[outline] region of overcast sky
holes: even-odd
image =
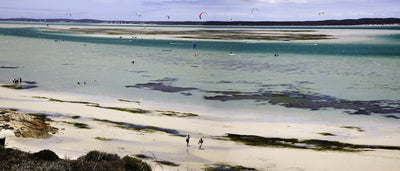
[[[85,19],[121,20],[138,21],[225,21],[230,18],[234,21],[294,21],[315,20],[338,19],[379,18],[384,18],[391,17],[400,18],[400,0],[0,0],[0,18],[62,18]],[[203,11],[208,12],[200,20],[198,16]],[[324,11],[324,14],[318,15],[319,11]],[[135,14],[141,13],[140,17]]]

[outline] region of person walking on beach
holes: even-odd
[[[185,139],[187,144],[188,147],[189,145],[190,135],[188,134]]]
[[[203,143],[203,139],[201,137],[198,143],[199,145],[199,149],[201,149]]]

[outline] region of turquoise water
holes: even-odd
[[[386,115],[400,116],[400,45],[399,34],[377,35],[368,42],[338,43],[295,43],[291,42],[263,43],[197,41],[197,48],[191,51],[192,41],[130,39],[86,37],[70,33],[49,32],[34,28],[0,28],[0,83],[9,85],[10,79],[21,77],[25,80],[37,82],[38,87],[31,90],[40,90],[106,96],[116,98],[154,102],[158,104],[176,105],[185,108],[201,108],[206,111],[232,111],[262,114],[277,110],[292,113],[297,110],[302,112],[307,111],[311,113],[328,108],[343,114],[366,109],[369,115],[375,113]],[[283,105],[288,101],[294,100],[305,100],[303,106],[297,104]],[[367,27],[367,29],[400,30],[396,27]],[[361,27],[333,27],[337,29],[365,29]],[[315,29],[334,29],[331,27],[309,27]],[[380,111],[372,110],[375,104],[379,106]],[[357,101],[363,101],[364,106],[356,105]],[[275,104],[270,101],[282,100]],[[391,111],[382,111],[389,107]],[[275,52],[280,57],[274,57]]]

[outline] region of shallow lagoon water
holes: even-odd
[[[206,100],[205,96],[217,96],[229,92],[257,93],[261,92],[278,93],[293,92],[293,97],[305,94],[327,96],[339,99],[368,101],[377,100],[391,100],[397,103],[400,99],[400,43],[395,35],[376,36],[368,42],[350,43],[295,43],[291,42],[261,43],[197,41],[197,48],[193,50],[191,41],[130,39],[85,37],[70,33],[46,32],[31,28],[1,28],[0,33],[0,67],[0,82],[4,84],[10,83],[9,79],[21,77],[25,80],[38,82],[38,90],[105,96],[115,98],[152,102],[158,105],[168,105],[177,106],[189,110],[195,108],[205,111],[213,111],[236,114],[253,114],[262,115],[271,120],[276,117],[276,113],[280,113],[282,118],[296,118],[300,120],[304,118],[313,118],[320,121],[327,118],[316,118],[319,112],[306,109],[287,108],[269,104],[265,101],[247,99],[227,101],[215,100]],[[335,113],[340,117],[347,116],[343,109],[334,110],[326,113]],[[175,91],[165,91],[165,87]],[[274,57],[275,52],[280,57]],[[298,112],[298,117],[292,114]],[[6,67],[19,67],[13,69]],[[400,113],[394,113],[397,117]]]

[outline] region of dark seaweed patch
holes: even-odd
[[[148,88],[152,90],[156,90],[159,91],[172,93],[179,92],[195,90],[197,90],[197,88],[185,87],[176,87],[168,85],[164,85],[163,83],[146,83],[144,84],[128,85],[124,87],[129,88],[133,88],[131,87],[138,88]]]
[[[342,126],[339,128],[343,128],[357,130],[359,132],[363,132],[366,131],[358,127],[352,126]]]
[[[386,119],[387,118],[400,119],[400,117],[393,115],[385,115]]]
[[[248,171],[252,170],[255,171],[258,170],[254,168],[250,168],[238,165],[237,166],[233,166],[228,164],[220,163],[216,164],[214,164],[210,165],[203,169],[206,171]]]
[[[157,80],[153,80],[151,81],[160,82],[175,82],[179,79],[175,78],[165,77],[165,78]]]
[[[298,108],[314,110],[319,110],[323,108],[345,109],[347,113],[351,114],[364,115],[369,115],[373,113],[380,114],[400,113],[400,101],[388,100],[359,101],[354,101],[334,98],[330,96],[322,95],[314,94],[316,95],[304,94],[296,91],[292,92],[288,91],[284,92],[262,91],[256,92],[249,92],[227,91],[204,91],[202,92],[217,94],[213,96],[204,96],[204,99],[209,100],[229,101],[234,100],[254,100],[260,102],[264,101],[274,105],[284,106],[288,108]]]
[[[17,69],[20,67],[14,66],[0,66],[0,68],[5,69]]]
[[[333,141],[314,139],[301,140],[293,138],[287,138],[263,137],[252,135],[227,134],[227,136],[225,137],[233,141],[240,142],[247,145],[256,146],[266,146],[273,147],[288,148],[307,149],[321,151],[334,151],[355,152],[373,149],[399,150],[400,150],[400,146],[393,146],[371,145],[361,145],[346,143],[339,142],[337,141]]]
[[[123,122],[119,122],[107,120],[97,119],[92,119],[95,121],[103,122],[113,124],[115,124],[117,127],[130,130],[141,131],[157,131],[164,132],[170,134],[184,137],[185,135],[179,133],[179,131],[172,129],[163,128],[152,126],[147,126],[134,124]]]
[[[157,163],[169,166],[174,166],[175,167],[180,165],[181,164],[177,164],[173,162],[162,160],[163,161],[158,160],[154,161],[157,162]]]
[[[29,89],[38,87],[39,86],[31,85],[25,85],[17,84],[14,84],[10,85],[2,85],[2,87],[13,89]]]

